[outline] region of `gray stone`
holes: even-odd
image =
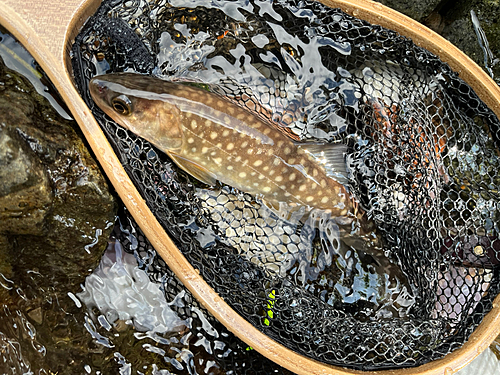
[[[431,14],[441,2],[441,0],[421,0],[417,1],[407,0],[377,0],[377,1],[410,17],[420,22],[421,22]]]

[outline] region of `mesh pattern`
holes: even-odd
[[[241,315],[266,334],[295,351],[325,363],[366,370],[415,366],[437,359],[461,346],[489,311],[498,292],[499,234],[499,121],[470,88],[438,58],[394,32],[357,19],[314,2],[290,1],[211,4],[193,1],[180,6],[162,1],[105,1],[75,41],[72,60],[77,85],[137,188],[176,245],[214,290]],[[210,190],[175,166],[168,158],[145,141],[115,124],[92,103],[86,85],[95,74],[129,70],[175,78],[189,77],[209,82],[211,90],[262,114],[297,139],[347,144],[348,188],[358,201],[364,216],[353,224],[312,209],[306,221],[301,221],[285,206],[273,211],[254,198],[225,186]],[[170,271],[163,265],[150,271],[156,276]]]
[[[166,297],[172,300],[181,298],[182,303],[171,304],[171,307],[182,320],[191,321],[191,344],[199,340],[207,340],[211,355],[212,353],[225,374],[270,374],[287,375],[291,373],[277,365],[253,350],[247,350],[248,346],[237,338],[212,316],[192,295],[189,291],[179,280],[153,248],[137,224],[125,208],[119,213],[117,224],[112,234],[121,244],[125,251],[135,256],[141,269],[147,271],[151,279],[161,285]],[[187,373],[192,373],[197,369],[188,367]],[[206,328],[205,320],[209,323],[210,327]],[[204,361],[197,360],[201,366]],[[203,314],[202,318],[198,314]]]

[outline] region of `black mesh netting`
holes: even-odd
[[[467,84],[432,54],[394,32],[357,19],[313,1],[266,1],[140,0],[104,2],[75,40],[72,58],[76,83],[130,176],[151,209],[180,250],[219,295],[258,329],[292,350],[325,363],[363,370],[416,366],[441,357],[461,346],[482,320],[499,291],[500,231],[499,121]],[[344,143],[347,147],[345,184],[360,206],[357,219],[335,218],[317,208],[298,214],[285,204],[278,209],[266,206],[259,199],[226,186],[206,187],[182,171],[167,156],[142,139],[115,124],[94,105],[88,93],[88,82],[96,74],[131,70],[164,78],[188,78],[208,83],[206,87],[259,113],[303,141]],[[172,272],[163,264],[151,273]]]

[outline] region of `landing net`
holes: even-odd
[[[500,121],[464,81],[434,55],[392,31],[355,18],[316,2],[291,0],[273,1],[134,0],[130,1],[105,0],[75,40],[72,52],[73,69],[78,87],[130,177],[169,236],[206,282],[237,312],[264,333],[294,351],[324,363],[365,370],[417,366],[439,358],[462,346],[492,307],[492,301],[499,292],[500,232]],[[305,142],[343,143],[347,146],[345,184],[365,214],[359,222],[348,222],[313,208],[305,217],[283,204],[278,210],[229,186],[207,187],[178,168],[164,153],[114,123],[95,106],[88,92],[88,81],[99,73],[134,71],[167,79],[191,79],[201,81],[228,99],[258,111]],[[153,278],[170,271],[163,262],[149,271]]]

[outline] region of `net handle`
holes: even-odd
[[[216,318],[241,339],[268,358],[297,374],[321,374],[434,375],[451,374],[464,366],[488,347],[500,331],[500,295],[496,298],[491,311],[462,347],[441,359],[416,368],[367,372],[351,370],[324,364],[295,353],[264,335],[230,308],[199,275],[170,240],[133,185],[89,109],[81,98],[72,82],[72,73],[69,53],[73,40],[89,16],[93,14],[100,4],[100,0],[0,0],[0,23],[10,31],[34,57],[55,85],[77,122],[98,160],[120,197],[155,248],[168,265],[191,292]],[[500,89],[476,64],[455,47],[437,34],[418,23],[378,3],[367,0],[348,1],[321,0],[328,6],[341,9],[351,15],[396,31],[439,56],[460,74],[461,78],[470,84],[482,100],[500,117]]]

